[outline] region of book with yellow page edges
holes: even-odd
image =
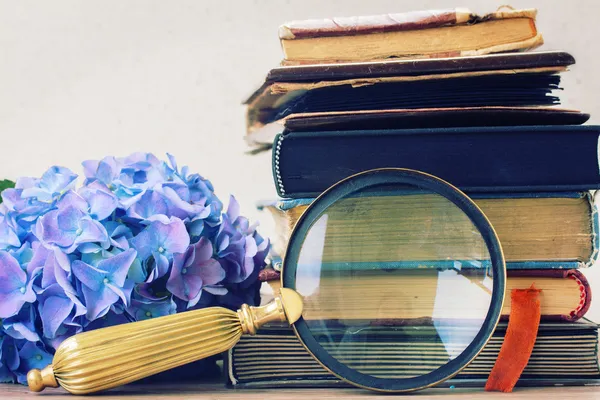
[[[592,265],[596,260],[598,253],[598,212],[589,192],[556,192],[552,193],[471,193],[470,195],[490,220],[502,244],[508,269],[572,269]],[[360,210],[346,215],[341,207],[328,216],[335,230],[330,230],[327,235],[342,235],[334,241],[339,244],[343,237],[349,243],[355,243],[353,251],[358,252],[366,251],[389,255],[388,247],[393,239],[385,233],[391,229],[409,231],[414,226],[430,223],[434,218],[440,218],[431,212],[441,199],[433,197],[419,204],[407,201],[406,196],[392,197],[383,198],[371,197],[345,200],[347,209]],[[314,199],[286,199],[262,203],[259,207],[270,212],[275,224],[275,234],[273,238],[273,253],[277,263],[277,256],[283,255],[293,228],[301,215]],[[453,253],[458,249],[472,248],[472,237],[466,236],[459,242],[454,238],[447,251]],[[399,250],[404,260],[418,261],[418,267],[427,266],[411,248]],[[469,228],[456,225],[466,223],[457,215],[445,215],[457,230]],[[369,230],[348,229],[352,226],[368,226]],[[435,243],[444,242],[443,232],[438,232],[440,238]],[[357,247],[356,243],[365,243],[365,248]],[[357,254],[354,259],[360,259],[361,255]]]
[[[478,15],[465,8],[441,10],[418,11],[369,16],[330,18],[288,22],[279,27],[279,36],[285,57],[282,64],[304,64],[371,61],[393,58],[442,57],[476,55],[533,49],[543,43],[542,35],[537,31],[535,20],[537,12],[534,8],[518,10],[504,6],[494,12],[483,15]]]

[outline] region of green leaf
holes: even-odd
[[[13,181],[8,180],[4,179],[6,180],[0,180],[0,192],[8,188],[14,188],[15,184]],[[1,196],[0,198],[0,204],[2,201]]]

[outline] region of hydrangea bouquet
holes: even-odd
[[[151,154],[137,153],[125,158],[108,157],[98,161],[83,162],[85,178],[82,188],[75,188],[77,175],[64,167],[52,167],[39,178],[20,178],[14,188],[3,190],[0,211],[0,382],[25,382],[27,371],[48,365],[56,348],[67,337],[83,331],[215,305],[236,309],[243,303],[255,304],[258,300],[258,272],[264,266],[269,244],[244,217],[240,216],[237,202],[231,196],[227,212],[214,194],[212,184],[197,174],[190,174],[186,166],[180,169],[171,155],[168,162],[161,161]]]

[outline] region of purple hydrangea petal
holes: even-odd
[[[81,233],[77,235],[74,242],[78,245],[78,244],[91,242],[104,243],[108,242],[109,238],[105,228],[101,223],[92,219],[88,217],[84,217],[80,222],[78,229],[81,229]]]
[[[35,232],[36,237],[47,247],[60,247],[67,253],[71,253],[76,250],[77,246],[83,243],[94,242],[108,244],[108,235],[104,227],[97,221],[92,220],[89,216],[74,206],[66,206],[65,208],[49,212],[37,221]]]
[[[184,219],[195,216],[198,214],[203,212],[205,208],[203,205],[196,204],[192,204],[188,201],[182,199],[181,195],[174,190],[173,188],[163,184],[162,192],[164,196],[168,201],[169,207],[169,215]],[[208,212],[203,214],[208,215]],[[183,188],[187,191],[186,187]]]
[[[66,192],[62,198],[57,202],[56,206],[59,210],[63,211],[69,208],[75,208],[83,213],[87,212],[89,206],[86,200],[76,192],[71,190]]]
[[[124,284],[122,288],[112,284],[108,283],[107,282],[107,287],[117,295],[122,301],[125,306],[128,306],[130,302],[131,293],[133,289],[133,282],[129,281]]]
[[[82,290],[85,300],[86,307],[87,309],[86,318],[91,321],[103,316],[110,310],[111,305],[119,300],[119,296],[112,290],[92,290],[85,286],[83,286]]]
[[[108,193],[102,190],[86,188],[80,192],[89,205],[89,213],[92,218],[99,221],[106,219],[115,211],[118,205],[118,200],[112,193],[108,192]]]
[[[235,221],[240,215],[240,208],[239,204],[235,198],[234,196],[230,196],[228,208],[226,213],[231,221]]]
[[[6,249],[12,247],[21,247],[21,242],[15,230],[11,221],[7,216],[2,214],[0,217],[0,249]]]
[[[164,248],[171,253],[184,253],[190,243],[189,234],[188,234],[184,224],[180,219],[173,218],[168,225],[159,224],[157,228],[161,233],[164,238],[163,243]]]
[[[32,244],[33,256],[27,266],[27,273],[31,276],[37,275],[41,271],[45,264],[48,256],[51,251],[47,249],[37,241]]]
[[[84,176],[87,178],[94,178],[96,174],[99,165],[99,161],[97,160],[87,160],[82,162],[82,164],[84,171]]]
[[[222,296],[228,293],[228,291],[225,287],[217,285],[209,285],[204,287],[204,290],[210,293],[215,295]]]
[[[253,257],[257,254],[258,248],[256,242],[254,238],[250,236],[246,236],[245,239],[245,256],[248,257]]]
[[[15,258],[5,251],[0,251],[0,318],[7,318],[18,313],[24,303],[32,303],[37,299],[32,287],[34,281],[28,278],[26,273],[20,266]]]
[[[109,186],[118,173],[118,163],[114,157],[106,157],[99,162],[96,169],[95,174],[92,176],[97,179],[101,182]]]
[[[213,250],[212,245],[209,240],[205,238],[201,238],[199,242],[189,247],[185,254],[174,256],[173,265],[170,276],[167,282],[167,289],[180,299],[189,301],[195,304],[203,286],[207,284],[214,284],[222,281],[225,277],[225,272],[217,261],[211,258],[213,254]]]
[[[75,260],[72,264],[72,269],[73,273],[81,283],[90,289],[94,291],[100,291],[102,283],[105,278],[107,274],[106,271],[96,268],[91,265],[86,263],[79,260]]]
[[[103,260],[98,263],[98,268],[106,272],[111,277],[110,280],[119,287],[123,287],[130,267],[137,255],[137,253],[133,248],[111,257]]]
[[[44,290],[40,295],[39,311],[42,320],[44,335],[47,338],[55,338],[57,331],[71,313],[74,307],[74,303],[67,296],[62,288],[58,284],[54,284]]]
[[[74,206],[67,206],[61,212],[57,212],[56,217],[56,226],[61,232],[68,231],[72,231],[76,230],[82,217],[85,215],[81,210]]]
[[[217,261],[212,258],[204,263],[198,274],[202,280],[204,285],[213,285],[218,283],[224,280],[226,276],[225,271]]]
[[[127,215],[133,218],[143,220],[147,220],[147,219],[157,215],[166,215],[168,212],[167,204],[164,198],[157,192],[153,190],[147,190],[136,203],[127,209]]]
[[[38,220],[36,225],[35,234],[38,239],[44,243],[48,243],[50,245],[56,245],[66,247],[73,243],[75,236],[75,231],[64,231],[59,227],[57,217],[60,211],[56,210],[48,213]]]
[[[158,250],[161,245],[160,238],[156,229],[153,229],[153,226],[160,222],[155,222],[141,232],[131,240],[131,244],[137,251],[138,255],[140,259],[144,260],[151,256],[153,252]]]
[[[36,317],[35,308],[30,304],[25,304],[21,309],[17,315],[7,318],[2,321],[2,326],[5,333],[15,339],[21,339],[31,341],[39,341],[40,339],[35,327]]]
[[[212,244],[207,238],[203,237],[196,243],[191,246],[194,250],[194,259],[200,261],[206,261],[212,258],[214,252]]]
[[[169,266],[169,261],[167,257],[163,254],[158,252],[154,252],[153,254],[155,262],[155,267],[145,282],[151,282],[163,276],[168,272]]]

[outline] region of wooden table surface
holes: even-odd
[[[48,389],[41,393],[31,393],[25,386],[2,384],[0,388],[0,400],[9,399],[13,400],[26,399],[51,400],[84,399],[89,400],[95,397],[102,400],[119,399],[202,399],[241,399],[247,400],[260,399],[292,399],[313,400],[338,398],[343,399],[360,399],[368,397],[383,399],[394,397],[405,399],[414,398],[421,400],[429,399],[448,400],[460,398],[467,399],[475,397],[489,399],[540,399],[544,400],[563,399],[600,399],[600,387],[558,387],[536,388],[517,388],[512,394],[494,393],[488,393],[478,389],[430,389],[410,395],[394,396],[381,395],[364,390],[349,388],[325,389],[230,389],[221,384],[144,385],[130,385],[95,396],[73,396],[61,389]]]

